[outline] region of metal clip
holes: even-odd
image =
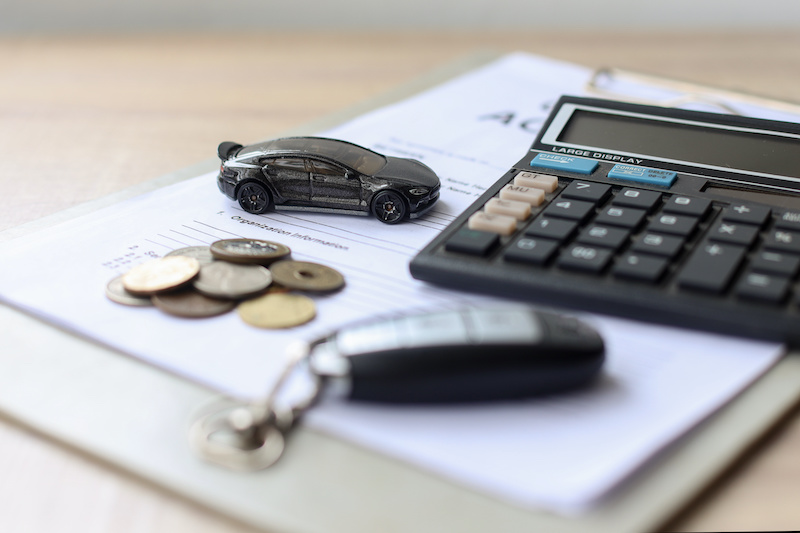
[[[191,445],[200,456],[209,461],[238,471],[252,471],[266,468],[274,464],[284,452],[286,434],[292,429],[298,419],[316,400],[322,388],[322,378],[304,368],[310,348],[307,343],[295,343],[287,349],[289,360],[286,368],[264,401],[242,402],[227,398],[217,399],[201,411],[192,425],[189,435]],[[282,396],[297,371],[311,379],[309,392],[300,395],[300,399],[290,399],[284,406]]]

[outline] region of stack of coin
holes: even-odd
[[[105,289],[107,297],[117,303],[133,306],[154,305],[170,315],[192,318],[216,316],[238,307],[239,315],[246,323],[258,327],[272,329],[285,329],[303,324],[316,317],[316,308],[313,300],[307,296],[289,291],[318,292],[331,292],[344,287],[344,278],[338,271],[321,264],[289,260],[291,250],[283,244],[253,239],[227,239],[214,242],[210,247],[195,246],[174,250],[165,256],[134,267],[131,271],[110,281]]]

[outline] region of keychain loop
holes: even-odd
[[[314,404],[322,389],[322,377],[308,371],[308,376],[314,380],[311,393],[292,405],[280,405],[280,396],[295,371],[307,363],[310,346],[302,341],[291,345],[287,348],[288,362],[285,369],[263,401],[243,402],[228,398],[217,398],[199,413],[190,430],[190,443],[197,453],[206,460],[235,470],[252,471],[267,468],[276,462],[284,452],[286,434],[292,429],[301,415]]]

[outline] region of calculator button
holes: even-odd
[[[722,220],[730,222],[735,222],[754,225],[761,228],[771,213],[771,209],[761,206],[750,206],[742,204],[737,204],[728,207],[722,211]]]
[[[678,282],[681,287],[717,293],[724,291],[729,284],[736,270],[739,266],[745,254],[745,248],[734,245],[715,243],[706,241],[698,247],[694,251],[678,275]]]
[[[720,220],[708,231],[708,238],[715,241],[737,244],[747,247],[751,246],[758,234],[758,228],[751,225],[733,223],[724,220]]]
[[[618,179],[635,182],[668,187],[672,186],[677,176],[675,172],[630,165],[620,164],[616,164],[608,173],[608,178]]]
[[[749,272],[741,278],[735,290],[737,296],[741,298],[777,304],[782,302],[786,295],[789,284],[788,278],[771,274],[767,274],[754,272]]]
[[[697,198],[682,196],[672,196],[665,204],[663,210],[665,212],[683,215],[688,215],[700,218],[704,216],[709,209],[711,204],[710,200],[702,198]]]
[[[499,215],[487,213],[484,211],[478,211],[468,218],[468,225],[469,229],[494,233],[501,235],[510,235],[516,230],[517,220],[513,217],[505,215]]]
[[[682,236],[688,236],[693,233],[698,223],[698,219],[694,217],[669,214],[662,213],[655,216],[650,222],[647,228],[649,232],[664,233]]]
[[[750,267],[753,271],[779,274],[791,278],[795,276],[800,266],[800,257],[791,254],[762,250],[755,254],[750,263]]]
[[[781,214],[775,221],[775,227],[779,228],[783,228],[787,229],[800,231],[800,212],[788,211]]]
[[[525,220],[531,216],[531,205],[526,202],[522,202],[514,200],[506,200],[494,197],[490,199],[485,205],[484,208],[487,213],[494,214],[511,216],[520,221]]]
[[[533,206],[537,206],[541,205],[545,197],[544,190],[533,188],[520,186],[512,184],[506,184],[500,191],[499,195],[501,199],[519,201],[525,202]]]
[[[541,189],[547,193],[553,193],[558,187],[558,179],[556,176],[543,174],[537,174],[529,172],[520,172],[514,179],[514,184],[516,185]]]
[[[601,203],[610,194],[611,188],[610,186],[603,184],[578,181],[572,181],[564,190],[561,194],[561,198],[569,198],[579,200],[583,200],[595,203]]]
[[[545,168],[553,170],[560,170],[582,174],[590,174],[596,169],[599,164],[597,161],[578,157],[566,156],[544,153],[540,153],[530,162],[530,166],[535,167]]]
[[[800,233],[780,229],[776,229],[768,233],[765,238],[763,246],[767,249],[795,253],[800,253]]]
[[[661,200],[661,193],[631,188],[624,188],[616,195],[612,201],[614,205],[637,208],[650,212]]]
[[[635,240],[631,246],[631,250],[637,252],[652,254],[668,258],[673,258],[681,251],[685,242],[683,238],[672,236],[648,232]]]
[[[658,281],[663,275],[669,263],[668,259],[663,257],[656,257],[633,252],[629,252],[620,258],[613,268],[613,274],[618,277],[643,281],[654,282]]]
[[[580,222],[586,219],[588,215],[594,212],[594,204],[587,202],[576,200],[560,199],[551,203],[543,212],[545,215],[560,218],[564,218]]]
[[[610,227],[593,224],[587,227],[581,232],[576,240],[577,243],[589,244],[617,250],[629,239],[630,232],[626,229]]]
[[[613,205],[604,209],[596,218],[596,223],[605,224],[630,228],[635,228],[639,226],[647,214],[644,210],[632,208],[613,206]]]
[[[553,255],[558,248],[559,242],[548,239],[524,236],[513,243],[504,254],[504,259],[508,261],[529,263],[534,264],[545,264]]]
[[[612,251],[598,247],[579,244],[574,244],[566,249],[560,256],[558,260],[558,266],[565,269],[576,270],[593,273],[600,273],[608,264],[613,254]]]
[[[492,233],[462,228],[451,237],[445,245],[445,250],[479,256],[487,256],[491,251],[499,242],[499,235]]]
[[[544,217],[538,217],[525,231],[525,235],[538,236],[561,241],[565,240],[572,236],[578,225],[576,222],[570,220]]]

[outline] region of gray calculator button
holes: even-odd
[[[719,220],[709,231],[708,238],[715,241],[742,245],[748,247],[754,242],[758,234],[758,227],[751,225],[740,223],[736,223],[724,220]]]
[[[681,196],[676,195],[671,197],[664,205],[663,211],[676,214],[693,216],[701,218],[707,213],[711,205],[711,201],[707,199],[691,197]]]
[[[761,206],[741,204],[736,204],[730,206],[723,210],[722,215],[722,219],[726,221],[753,225],[759,227],[763,225],[771,213],[771,209]]]
[[[644,253],[652,254],[669,258],[675,257],[682,249],[685,241],[680,237],[647,232],[632,243],[631,250]]]
[[[629,230],[621,228],[617,228],[595,224],[589,224],[579,235],[575,242],[595,245],[616,250],[626,243],[630,234]]]
[[[642,190],[633,188],[624,188],[612,199],[612,204],[627,207],[642,209],[649,212],[657,205],[661,198],[661,193],[653,191]]]
[[[694,251],[678,275],[678,282],[681,287],[716,293],[720,293],[726,289],[745,255],[746,249],[740,246],[704,241]]]
[[[673,235],[677,235],[686,237],[693,233],[698,223],[698,219],[695,217],[671,214],[662,212],[656,215],[651,221],[647,228],[650,231],[658,233],[665,233]]]
[[[613,274],[618,277],[650,282],[656,282],[662,277],[668,265],[668,259],[663,257],[650,256],[645,254],[640,254],[633,252],[628,252],[618,260],[613,269]]]
[[[646,215],[646,211],[639,209],[613,205],[606,208],[599,214],[594,221],[600,224],[618,226],[634,229],[639,226]]]
[[[785,277],[769,274],[754,272],[747,272],[740,280],[736,288],[736,293],[738,297],[750,300],[755,300],[767,303],[779,304],[783,301],[786,295],[789,284],[789,280]]]
[[[768,233],[764,241],[764,246],[766,249],[780,251],[795,253],[800,253],[800,233],[781,229],[777,229]]]
[[[750,264],[750,268],[755,271],[778,274],[791,278],[795,276],[800,266],[800,257],[792,254],[765,250],[761,250],[755,254]]]
[[[783,228],[792,230],[796,230],[800,231],[800,212],[792,211],[787,211],[780,214],[775,220],[775,226],[778,228]]]
[[[559,245],[558,241],[531,236],[523,236],[513,243],[504,254],[504,259],[508,261],[535,264],[540,265],[545,263],[553,256]]]
[[[588,201],[594,203],[601,203],[610,193],[611,187],[608,185],[597,183],[578,181],[576,180],[569,184],[561,194],[561,198],[569,198]]]
[[[529,227],[525,231],[525,235],[538,236],[561,241],[570,238],[573,234],[578,226],[577,222],[570,220],[545,217],[540,217],[533,221]]]
[[[581,271],[589,273],[600,273],[608,264],[612,256],[613,251],[595,246],[580,244],[574,244],[563,251],[558,260],[558,266],[564,269]]]
[[[511,344],[523,342],[538,342],[543,336],[542,326],[538,318],[532,313],[522,307],[515,309],[504,308],[504,309],[488,307],[484,309],[472,309],[462,312],[464,321],[467,325],[470,341],[474,343],[493,344]]]
[[[462,228],[449,239],[445,245],[445,250],[452,252],[458,252],[478,256],[486,256],[494,249],[499,242],[500,236],[495,233],[473,230],[465,227]]]
[[[589,202],[561,198],[557,198],[543,211],[544,215],[572,220],[580,222],[586,219],[590,214],[594,212],[594,204]]]

